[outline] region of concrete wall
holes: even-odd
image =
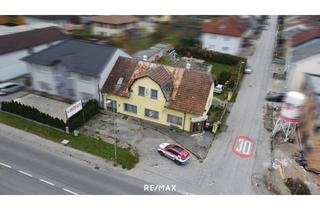
[[[209,50],[236,55],[240,52],[242,44],[242,38],[238,37],[228,36],[215,34],[207,33],[203,33],[200,39],[202,43],[202,48]],[[222,48],[226,47],[229,49],[224,49]]]
[[[307,99],[304,105],[303,112],[301,127],[301,138],[306,159],[308,168],[313,169],[320,171],[320,130],[316,129],[319,125],[320,113],[320,109],[316,106],[316,102],[313,94],[308,87],[307,83],[303,83],[302,88],[302,92],[307,95]]]
[[[51,67],[42,66],[28,63],[27,65],[28,71],[31,75],[32,79],[32,88],[37,91],[45,92],[52,95],[58,95],[57,88],[56,90],[55,76],[51,68]],[[41,83],[45,83],[47,84],[49,88],[48,90],[42,87]]]
[[[134,23],[119,25],[115,26],[107,24],[96,23],[92,23],[92,33],[96,35],[103,36],[117,36],[122,34],[126,31],[125,30],[136,28],[138,28],[138,23]]]
[[[320,74],[320,54],[318,54],[305,59],[304,59],[292,64],[289,66],[287,83],[288,89],[289,90],[293,90],[298,91],[301,87],[302,84],[304,80],[304,73],[309,73]]]
[[[170,109],[165,107],[167,103],[159,85],[152,80],[147,77],[138,80],[132,85],[130,94],[130,98],[121,97],[110,94],[105,94],[104,99],[105,101],[109,99],[116,100],[117,102],[117,112],[145,120],[157,123],[168,126],[171,124],[166,121],[168,114],[174,115],[182,118],[182,125],[172,124],[178,127],[183,130],[188,131],[190,130],[191,118],[199,116],[179,111]],[[159,113],[159,119],[155,119],[145,116],[145,108],[160,112]],[[124,103],[126,103],[137,106],[137,114],[125,111],[124,107]],[[206,116],[208,110],[211,105],[212,101],[213,91],[213,86],[212,86],[210,95],[207,102],[206,109],[202,116]],[[147,92],[146,96],[138,96],[138,86],[146,87]],[[158,100],[150,99],[151,89],[157,90],[158,94]]]

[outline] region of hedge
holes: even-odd
[[[239,62],[246,61],[246,59],[241,57],[223,53],[218,52],[214,51],[209,51],[205,49],[202,49],[199,45],[197,46],[190,47],[186,46],[180,46],[175,48],[176,52],[181,55],[189,57],[192,57],[205,60],[207,61],[211,61],[221,63],[228,65],[237,65],[241,63]]]
[[[44,124],[63,130],[64,130],[68,124],[70,130],[72,131],[81,127],[84,123],[88,121],[93,117],[100,111],[99,106],[97,101],[93,99],[85,103],[83,107],[83,110],[79,112],[73,116],[69,119],[68,123],[65,123],[62,119],[56,118],[45,113],[41,112],[37,109],[33,107],[22,104],[18,102],[13,101],[7,102],[2,102],[1,110],[12,113]]]
[[[33,107],[22,104],[18,102],[12,101],[8,102],[2,102],[1,110],[12,113],[35,121],[55,127],[59,129],[64,130],[66,125],[64,121],[58,118],[53,117],[45,113],[40,112],[39,110]]]
[[[92,99],[93,100],[90,100],[84,104],[82,111],[81,111],[74,115],[70,118],[68,123],[69,127],[70,130],[74,130],[80,128],[84,123],[88,121],[97,114],[98,114],[100,110],[98,102],[96,100]]]

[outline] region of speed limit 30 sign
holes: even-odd
[[[249,138],[250,137],[242,136],[237,136],[234,142],[233,147],[233,152],[237,155],[243,158],[247,158],[251,156],[252,156],[253,152],[254,154],[255,148],[255,141]]]

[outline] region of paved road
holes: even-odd
[[[260,175],[266,173],[268,165],[270,165],[271,157],[269,133],[263,128],[262,113],[263,104],[265,103],[264,98],[268,90],[268,86],[271,73],[270,68],[274,46],[276,30],[276,18],[274,15],[270,20],[270,24],[268,30],[264,31],[256,44],[256,50],[254,54],[247,59],[254,72],[250,75],[245,75],[236,101],[232,108],[231,112],[226,123],[228,127],[227,132],[223,133],[215,140],[211,150],[206,161],[207,169],[211,166],[210,173],[208,170],[204,170],[210,174],[208,178],[214,181],[214,186],[219,193],[228,194],[256,194],[255,187],[253,188],[251,176],[256,173]],[[246,158],[242,158],[234,154],[232,150],[233,142],[236,136],[247,136],[256,142],[256,150],[253,156]]]
[[[47,151],[43,151],[38,147],[23,141],[5,137],[0,133],[0,194],[85,194],[150,194],[143,191],[143,187],[146,182],[122,174],[112,170],[96,170],[77,163],[65,157],[54,154]]]
[[[267,169],[270,165],[271,157],[269,134],[263,127],[262,114],[265,95],[270,88],[271,82],[271,73],[270,68],[276,34],[276,17],[274,16],[269,20],[270,24],[267,30],[263,31],[261,38],[257,41],[255,53],[247,59],[253,70],[252,74],[244,76],[237,99],[232,108],[226,123],[228,127],[227,131],[219,135],[214,141],[207,157],[204,162],[199,164],[195,159],[182,168],[172,164],[165,165],[159,164],[155,166],[151,164],[147,165],[138,165],[138,167],[128,172],[129,175],[137,177],[144,177],[144,179],[154,183],[175,183],[182,191],[197,194],[262,194],[266,191],[258,188],[252,186],[251,179],[252,175],[257,173],[258,177],[265,173]],[[254,155],[249,158],[242,158],[234,154],[232,150],[233,142],[236,136],[247,136],[256,141],[256,150]]]

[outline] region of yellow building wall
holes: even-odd
[[[109,99],[117,101],[117,112],[120,113],[138,118],[168,126],[170,125],[174,125],[185,131],[189,131],[191,123],[191,118],[198,116],[167,108],[165,108],[166,102],[165,98],[159,85],[149,78],[145,77],[140,79],[133,83],[131,87],[130,97],[129,98],[117,96],[112,94],[105,94],[104,99],[105,101]],[[182,119],[182,124],[181,126],[167,122],[167,115],[169,114],[183,118]],[[155,119],[145,116],[145,108],[159,112],[159,119]],[[130,112],[125,111],[124,107],[124,103],[125,103],[137,106],[137,114]],[[211,105],[213,94],[213,87],[212,85],[210,96],[208,100],[205,113],[202,115],[205,116]],[[145,87],[148,93],[144,96],[139,96],[138,93],[139,86]],[[151,99],[151,89],[157,90],[158,94],[158,99]],[[105,106],[106,109],[106,103]]]

